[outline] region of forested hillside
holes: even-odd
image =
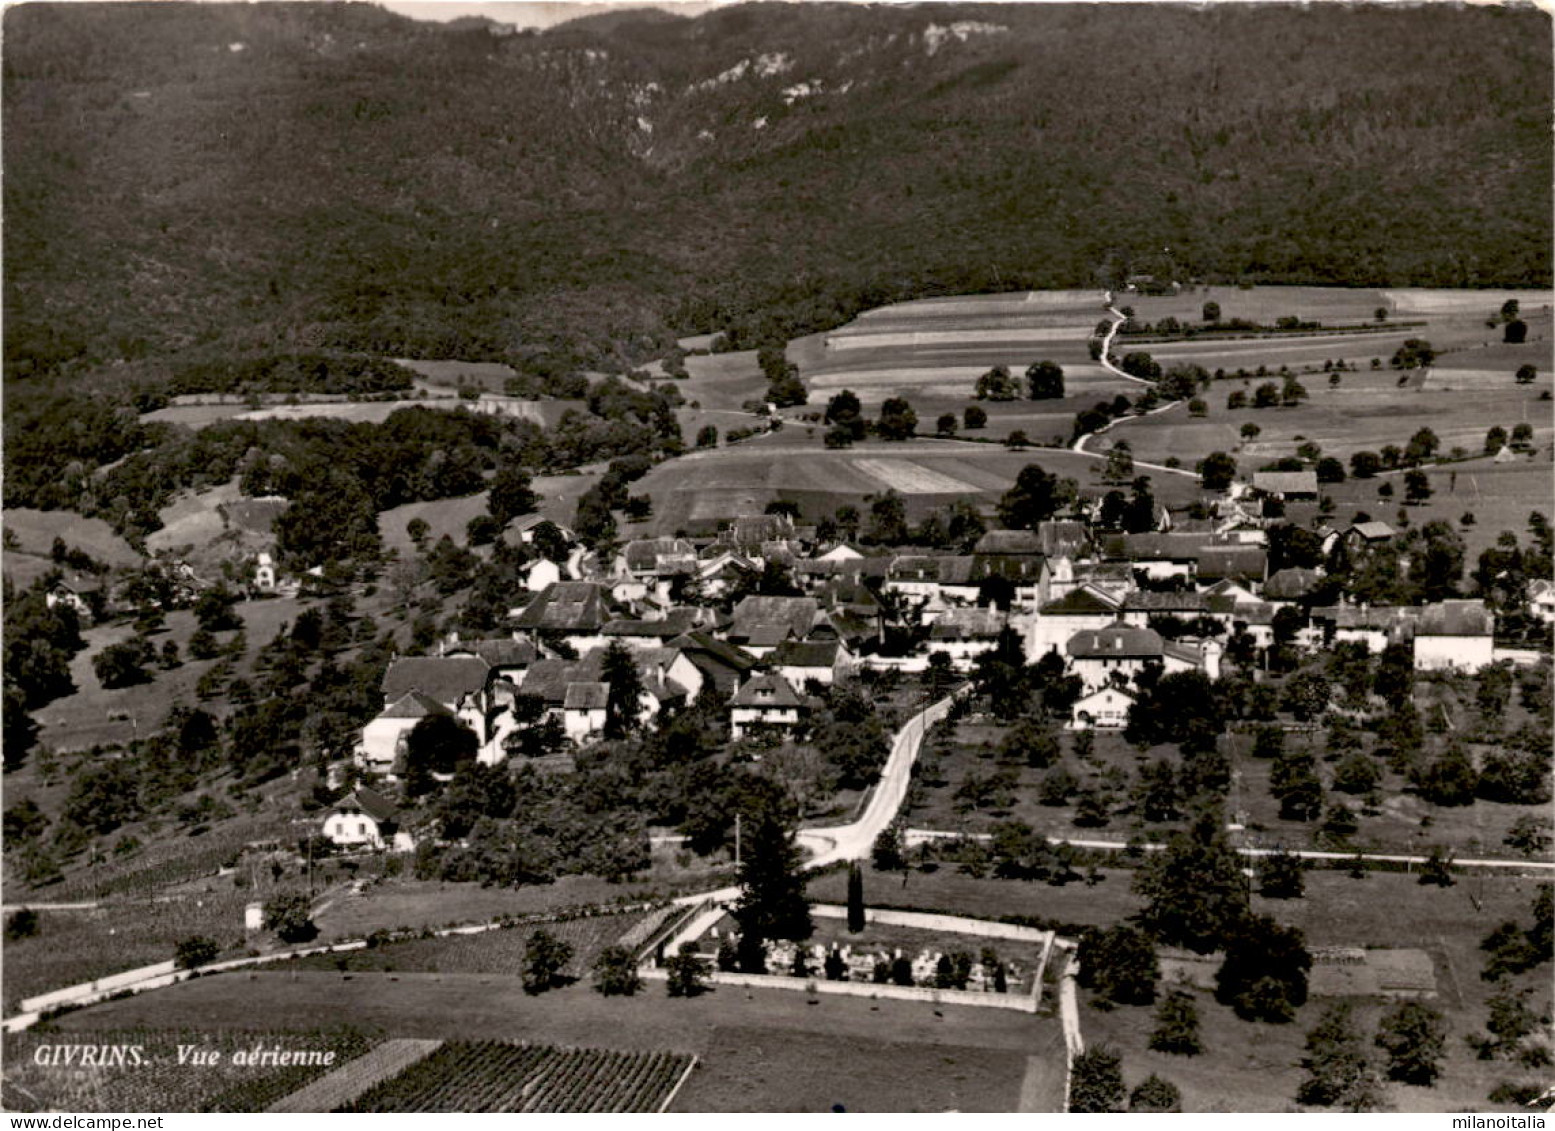
[[[1550,284],[1551,20],[1531,7],[1033,5],[890,7],[745,4],[689,20],[654,12],[578,21],[539,35],[416,23],[364,5],[28,4],[6,12],[4,46],[7,378],[87,375],[121,389],[209,357],[278,349],[501,358],[539,370],[638,361],[676,333],[730,329],[744,343],[837,322],[862,306],[917,293],[1093,284],[1129,271],[1290,282],[1477,286]]]

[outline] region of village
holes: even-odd
[[[631,656],[639,691],[634,726],[647,727],[708,695],[725,704],[731,739],[795,740],[804,737],[819,705],[815,695],[866,670],[919,674],[937,669],[963,679],[1012,632],[1028,664],[1056,657],[1080,685],[1064,724],[1071,730],[1121,730],[1144,685],[1172,672],[1197,671],[1218,680],[1229,652],[1254,666],[1277,644],[1308,658],[1352,642],[1375,656],[1391,645],[1407,647],[1416,672],[1476,672],[1495,663],[1535,664],[1538,652],[1497,646],[1496,617],[1483,599],[1449,598],[1415,606],[1369,605],[1328,583],[1323,566],[1271,569],[1268,530],[1311,510],[1319,556],[1357,562],[1394,546],[1398,531],[1368,517],[1349,524],[1316,521],[1317,482],[1313,473],[1260,473],[1233,488],[1208,519],[1183,518],[1158,507],[1156,532],[1110,533],[1093,527],[1094,505],[1078,504],[1070,516],[1041,520],[1030,529],[989,529],[963,554],[818,541],[816,530],[783,513],[735,517],[714,538],[664,537],[629,540],[604,558],[584,551],[571,530],[532,514],[514,520],[502,536],[519,545],[564,546],[563,562],[537,556],[527,568],[527,596],[509,609],[507,637],[439,640],[430,654],[393,659],[383,679],[383,710],[363,728],[349,764],[336,767],[356,785],[324,817],[323,834],[342,849],[411,849],[416,841],[390,798],[405,774],[408,736],[424,719],[447,718],[471,732],[476,762],[499,767],[538,732],[553,732],[557,749],[587,747],[605,737],[611,651]],[[1555,623],[1555,587],[1540,579],[1528,586],[1528,616]],[[776,576],[788,594],[760,592]]]

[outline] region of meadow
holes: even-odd
[[[730,447],[694,453],[655,468],[634,489],[653,496],[653,519],[627,531],[712,533],[719,520],[739,514],[759,514],[774,499],[797,503],[806,522],[830,515],[841,505],[853,505],[867,514],[868,497],[893,490],[902,494],[911,521],[963,497],[987,508],[996,502],[1026,465],[1036,463],[1054,475],[1075,478],[1086,495],[1099,491],[1100,459],[1062,449],[1040,448],[1009,450],[1000,445],[924,439],[903,443],[866,443],[839,452],[822,448],[817,428],[788,428],[777,434]],[[1187,506],[1198,494],[1194,478],[1159,473],[1153,477],[1153,490],[1168,505]]]

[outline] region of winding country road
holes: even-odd
[[[1103,341],[1099,362],[1110,373],[1122,379],[1149,386],[1154,383],[1128,374],[1111,361],[1112,344],[1122,324],[1128,319],[1113,306],[1110,293],[1105,296],[1107,312],[1114,317],[1114,321]],[[1083,434],[1075,439],[1071,447],[1072,452],[1097,459],[1106,459],[1104,455],[1086,450],[1086,445],[1089,440],[1110,431],[1115,424],[1168,412],[1186,402],[1170,401],[1137,417],[1126,417],[1113,419],[1097,431]],[[1197,479],[1197,474],[1193,471],[1135,460],[1134,467]]]
[[[917,755],[928,729],[947,715],[955,698],[954,693],[917,713],[894,736],[891,752],[862,815],[851,824],[836,826],[818,826],[799,830],[796,835],[797,844],[814,854],[802,866],[807,870],[822,868],[838,862],[863,859],[871,853],[875,839],[893,823],[905,799]],[[740,887],[731,886],[678,898],[675,902],[685,905],[709,903],[719,908],[713,915],[713,922],[722,914],[721,906],[738,899]]]

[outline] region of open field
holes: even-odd
[[[697,403],[702,409],[739,410],[746,401],[762,399],[767,383],[756,360],[756,350],[726,353],[689,356],[684,360],[690,379],[674,382],[688,403]]]
[[[1545,445],[1535,460],[1498,464],[1487,458],[1426,470],[1434,493],[1425,503],[1404,508],[1414,527],[1438,520],[1451,523],[1465,541],[1465,569],[1472,569],[1482,551],[1494,544],[1500,532],[1511,530],[1526,544],[1529,513],[1537,510],[1549,516],[1555,503],[1555,466]],[[1393,523],[1402,504],[1402,481],[1398,475],[1325,486],[1324,491],[1336,501],[1336,516],[1347,522],[1356,511],[1365,511],[1378,519]],[[1387,499],[1377,494],[1380,484],[1392,480],[1395,494]],[[1472,526],[1460,524],[1465,513],[1475,516]]]
[[[285,510],[287,502],[279,498],[257,499],[240,494],[238,479],[234,480],[204,492],[183,495],[158,513],[163,527],[147,536],[147,546],[151,551],[190,549],[198,563],[204,566],[214,548],[210,544],[225,537],[235,555],[262,547],[273,548],[274,540],[271,530],[274,519]]]
[[[1077,478],[1084,493],[1092,492],[1101,461],[1061,449],[1033,448],[1010,452],[1001,446],[926,439],[897,444],[868,442],[840,452],[823,449],[817,436],[799,437],[791,427],[774,436],[713,451],[694,453],[655,468],[635,489],[652,495],[656,513],[647,528],[666,533],[712,531],[721,518],[760,513],[771,500],[782,499],[798,503],[805,519],[812,521],[848,503],[868,512],[864,497],[893,489],[904,495],[910,520],[962,497],[990,506],[1008,489],[1021,469],[1034,462],[1055,475]],[[1186,505],[1198,494],[1194,479],[1162,474],[1153,477],[1154,490],[1169,505]]]
[[[1390,1084],[1385,1087],[1386,1104],[1391,1110],[1422,1112],[1481,1110],[1491,1106],[1487,1095],[1498,1081],[1539,1075],[1507,1063],[1477,1061],[1462,1038],[1483,1030],[1490,985],[1478,977],[1483,957],[1478,940],[1504,919],[1528,920],[1535,882],[1511,877],[1462,878],[1453,889],[1421,887],[1410,876],[1378,873],[1358,882],[1336,872],[1308,873],[1306,899],[1291,901],[1254,900],[1254,910],[1301,928],[1309,945],[1420,946],[1432,953],[1440,992],[1433,1004],[1447,1015],[1449,1030],[1443,1076],[1432,1089]],[[1152,1052],[1145,1047],[1152,1025],[1148,1008],[1121,1007],[1109,1013],[1083,1007],[1081,1023],[1088,1042],[1104,1040],[1122,1052],[1126,1077],[1131,1086],[1152,1071],[1168,1077],[1183,1090],[1185,1110],[1232,1111],[1294,1111],[1304,1036],[1323,1008],[1320,998],[1308,1003],[1290,1026],[1243,1022],[1203,992],[1197,995],[1206,1053],[1192,1059]],[[1548,967],[1526,976],[1535,991],[1534,1012],[1549,1010]],[[1358,999],[1357,1022],[1369,1034],[1384,1006],[1375,999]]]
[[[143,560],[104,520],[84,517],[71,511],[45,511],[15,507],[3,510],[3,524],[8,536],[14,536],[20,552],[47,557],[55,537],[61,538],[68,546],[82,550],[95,559],[110,566],[134,567]]]
[[[72,659],[70,671],[77,689],[74,694],[55,700],[33,714],[40,727],[39,742],[57,750],[83,749],[94,744],[123,743],[135,736],[137,725],[158,726],[174,702],[194,703],[194,689],[201,675],[221,660],[186,660],[173,671],[157,671],[153,682],[115,689],[102,688],[91,661],[105,646],[128,639],[134,631],[128,623],[91,628],[82,634],[88,646]],[[283,624],[290,622],[310,604],[285,597],[237,603],[234,609],[244,622],[247,650],[238,667],[248,667],[259,650],[272,639]],[[150,638],[159,652],[166,640],[176,642],[181,656],[187,657],[189,639],[197,625],[191,610],[177,610],[166,615],[166,629]],[[224,633],[219,638],[228,643],[233,635]]]
[[[604,998],[582,984],[534,997],[524,995],[517,979],[480,975],[347,975],[302,971],[221,975],[74,1013],[57,1024],[71,1035],[108,1027],[197,1024],[215,1031],[311,1027],[319,1016],[350,1016],[363,1031],[401,1036],[518,1040],[578,1047],[697,1053],[702,1062],[672,1107],[678,1111],[829,1111],[836,1105],[852,1111],[948,1110],[1015,1111],[1030,1054],[1063,1055],[1055,1021],[1016,1012],[823,996],[812,1006],[802,992],[723,988],[691,1000],[668,1001],[656,983],[634,998]]]

